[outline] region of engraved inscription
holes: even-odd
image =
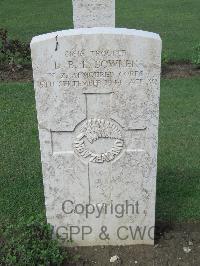
[[[121,152],[123,148],[124,144],[124,142],[121,131],[118,125],[114,123],[110,120],[98,119],[93,118],[93,119],[86,120],[80,129],[80,132],[76,137],[73,144],[74,149],[77,155],[78,155],[84,158],[89,158],[89,162],[100,163],[107,162],[111,161],[117,157]],[[92,144],[96,141],[101,138],[114,139],[114,143],[112,147],[106,152],[102,153],[98,153],[90,151],[87,147],[84,138],[85,138]]]
[[[83,49],[74,48],[70,50],[65,50],[64,49],[62,59],[52,60],[52,70],[42,74],[42,76],[36,81],[39,88],[51,88],[55,87],[60,88],[81,88],[85,92],[90,92],[94,89],[106,90],[114,90],[118,87],[125,86],[136,86],[145,85],[143,86],[152,85],[159,86],[159,76],[152,72],[150,69],[157,67],[152,65],[148,70],[143,63],[137,60],[125,49],[87,49],[83,48]]]

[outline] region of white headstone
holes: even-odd
[[[106,28],[93,28],[62,31],[34,37],[31,43],[32,58],[41,154],[45,196],[46,212],[48,222],[53,225],[55,234],[63,238],[63,245],[69,245],[68,240],[73,239],[72,244],[85,246],[94,245],[114,245],[153,244],[155,217],[156,176],[159,108],[161,45],[160,37],[156,34],[137,30]]]
[[[101,27],[115,27],[115,0],[73,0],[73,14],[74,28],[82,28]]]

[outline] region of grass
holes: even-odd
[[[38,137],[37,124],[33,88],[32,84],[8,83],[10,84],[0,84],[0,145],[1,149],[0,168],[0,221],[5,222],[7,219],[12,220],[18,220],[22,217],[27,219],[34,214],[40,214],[44,211],[43,196],[43,191],[42,176],[40,162],[40,155]]]
[[[161,107],[159,141],[158,177],[157,184],[157,208],[156,206],[157,219],[161,220],[188,221],[200,219],[200,210],[199,206],[200,198],[200,181],[199,164],[200,152],[199,148],[200,142],[200,96],[199,83],[200,79],[163,80],[161,84]],[[5,222],[6,220],[15,221],[22,217],[26,219],[35,214],[44,214],[44,201],[38,137],[34,95],[33,87],[31,83],[5,83],[0,85],[0,145],[1,149],[0,170],[0,222]]]
[[[168,57],[172,60],[190,60],[192,56],[192,48],[200,43],[199,35],[200,7],[200,0],[150,0],[139,1],[127,0],[124,1],[116,0],[116,25],[119,27],[124,27],[133,28],[156,32],[160,33],[163,40],[163,47]],[[58,30],[71,28],[73,27],[72,18],[72,0],[62,0],[58,1],[48,0],[16,0],[0,0],[0,27],[7,28],[12,37],[20,39],[24,41],[29,42],[34,35],[45,33]]]
[[[159,142],[157,196],[157,218],[163,220],[196,220],[200,219],[200,209],[199,205],[200,201],[200,144],[200,94],[199,85],[200,79],[163,80],[161,86],[160,123]]]

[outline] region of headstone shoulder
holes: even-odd
[[[97,28],[86,28],[72,29],[60,31],[34,36],[31,41],[31,47],[36,43],[51,39],[64,37],[78,35],[100,34],[112,34],[117,35],[115,34],[122,35],[129,35],[158,40],[161,42],[161,38],[160,38],[159,34],[151,32],[133,29],[123,28],[100,27],[99,27],[95,27]]]

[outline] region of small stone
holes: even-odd
[[[189,246],[193,246],[193,242],[191,241],[189,241],[188,244]]]
[[[119,261],[120,258],[116,255],[114,257],[113,255],[110,259],[110,262],[113,263],[117,261]]]
[[[136,264],[139,262],[137,261],[133,262]]]
[[[191,252],[191,248],[189,247],[183,247],[183,251],[187,254]]]

